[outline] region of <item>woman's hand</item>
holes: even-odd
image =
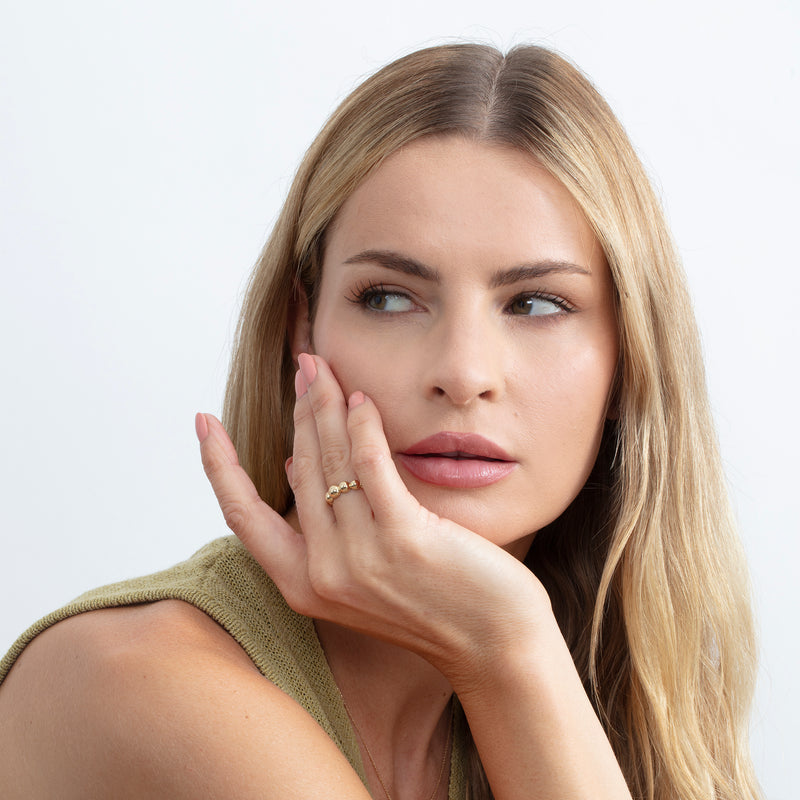
[[[299,530],[263,503],[238,461],[232,444],[216,418],[197,415],[203,463],[227,522],[276,583],[290,605],[301,614],[332,621],[419,653],[443,673],[459,696],[495,797],[505,800],[577,797],[631,799],[602,728],[589,702],[553,616],[546,593],[530,571],[506,551],[478,535],[421,507],[404,485],[394,465],[376,406],[358,391],[346,402],[330,369],[321,358],[301,355],[297,386],[294,456],[287,470],[296,501]],[[363,489],[345,493],[328,506],[324,496],[330,485],[357,478]]]
[[[292,608],[305,615],[330,620],[417,652],[436,666],[453,682],[468,688],[495,660],[499,650],[517,645],[524,630],[531,637],[541,618],[553,622],[546,593],[534,576],[511,555],[476,534],[421,507],[402,481],[393,462],[376,406],[358,391],[346,403],[336,379],[323,359],[302,354],[296,381],[297,393],[294,454],[286,469],[295,495],[300,532],[260,500],[221,424],[212,416],[198,415],[197,427],[204,467],[228,524],[273,579]],[[324,496],[331,485],[358,478],[362,490],[344,493],[329,506]]]

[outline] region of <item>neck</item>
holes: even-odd
[[[436,784],[450,736],[450,719],[449,706],[452,690],[444,676],[422,658],[409,651],[325,621],[317,620],[315,625],[333,675],[360,740],[362,759],[375,798],[384,795],[383,782],[394,800],[428,798]],[[447,775],[449,771],[446,765],[438,796],[447,797]]]

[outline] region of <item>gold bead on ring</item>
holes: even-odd
[[[330,486],[325,496],[325,499],[328,505],[332,506],[335,499],[341,495],[350,491],[361,489],[361,483],[356,479],[349,482],[345,481]]]

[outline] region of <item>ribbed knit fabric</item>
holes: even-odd
[[[37,622],[20,637],[0,662],[0,684],[23,650],[38,634],[60,621],[87,611],[174,599],[188,602],[210,616],[236,640],[262,674],[308,711],[343,753],[366,785],[365,775],[357,741],[311,619],[292,611],[270,578],[235,537],[224,537],[208,544],[189,559],[165,571],[92,590]],[[464,756],[465,725],[462,712],[457,702],[449,787],[449,800],[462,800],[465,796]]]

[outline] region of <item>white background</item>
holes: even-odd
[[[797,794],[789,759],[798,753],[798,525],[798,248],[800,5],[796,0],[753,2],[576,0],[549,3],[515,0],[378,3],[354,0],[335,3],[181,2],[4,2],[0,6],[0,411],[3,427],[0,466],[0,651],[31,621],[94,585],[166,567],[226,530],[199,465],[193,427],[195,410],[219,411],[232,332],[246,277],[270,228],[299,158],[332,108],[365,74],[413,48],[458,36],[508,46],[521,40],[548,44],[569,55],[590,75],[622,119],[661,192],[688,272],[703,336],[711,392],[729,480],[751,565],[761,632],[762,664],[753,727],[753,754],[770,800],[788,800]]]

